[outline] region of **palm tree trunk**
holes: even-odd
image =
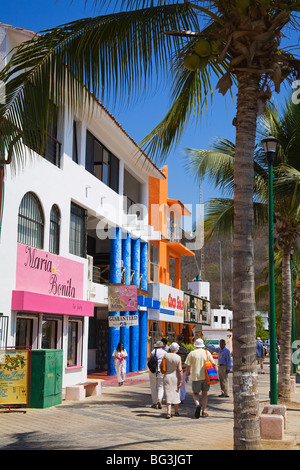
[[[238,73],[238,82],[236,146],[234,169],[234,231],[233,254],[234,263],[233,282],[233,384],[234,410],[234,450],[257,450],[260,446],[260,431],[258,411],[256,349],[256,342],[255,301],[253,231],[253,188],[254,176],[253,159],[256,134],[257,112],[257,105],[259,89],[259,76],[242,73]]]
[[[291,287],[291,280],[290,261],[291,247],[287,246],[283,248],[282,267],[282,313],[281,324],[280,347],[280,356],[278,374],[278,399],[290,400],[290,386],[291,364],[291,345],[292,337],[291,339],[292,323],[292,305],[291,300],[292,296]]]

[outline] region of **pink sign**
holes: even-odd
[[[48,295],[82,299],[83,297],[83,284],[84,264],[65,258],[31,247],[18,243],[17,253],[16,290],[38,293]]]
[[[94,303],[87,301],[62,297],[51,297],[42,294],[22,291],[12,291],[12,310],[31,312],[39,312],[64,315],[85,316],[92,317],[94,314]]]
[[[109,285],[108,290],[108,311],[138,311],[137,292],[137,286],[133,285]]]

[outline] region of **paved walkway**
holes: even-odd
[[[166,406],[161,410],[151,408],[150,390],[147,372],[135,375],[130,374],[122,388],[114,384],[115,379],[102,381],[102,395],[98,397],[89,397],[80,402],[63,401],[61,405],[45,409],[27,409],[25,413],[0,413],[0,450],[78,450],[139,451],[146,450],[167,452],[173,450],[180,450],[187,454],[194,450],[233,450],[233,398],[217,398],[220,391],[219,386],[210,387],[208,408],[209,418],[194,419],[194,407],[190,384],[187,385],[187,396],[184,404],[180,405],[180,416],[165,420]],[[300,449],[300,384],[296,384],[296,394],[291,395],[294,403],[288,404],[287,419],[287,427],[283,441],[262,441],[262,449]],[[265,375],[258,375],[259,389],[259,397],[261,408],[268,401],[269,391],[269,375],[267,367]]]

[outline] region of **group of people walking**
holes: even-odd
[[[195,418],[204,417],[208,416],[207,410],[208,394],[210,386],[206,381],[205,370],[205,361],[210,360],[214,365],[215,362],[211,352],[216,352],[218,355],[218,373],[221,391],[220,397],[229,397],[228,382],[228,374],[233,366],[231,354],[229,350],[226,346],[225,340],[220,340],[219,347],[211,345],[205,345],[201,338],[197,339],[194,344],[195,349],[190,352],[182,345],[184,338],[181,333],[169,347],[165,338],[161,341],[156,342],[153,350],[148,358],[148,363],[154,355],[156,358],[156,370],[152,373],[149,369],[149,376],[152,400],[152,408],[162,409],[162,402],[164,397],[167,408],[166,418],[171,418],[172,414],[172,404],[174,407],[174,416],[179,416],[178,406],[185,401],[186,393],[185,386],[191,376],[193,398],[195,405]],[[126,374],[126,363],[127,353],[123,343],[119,343],[113,354],[118,382],[119,386],[123,385]],[[263,363],[265,355],[261,339],[257,337],[256,349],[257,361],[263,374]],[[161,367],[163,359],[165,362],[165,370],[162,374]],[[200,392],[202,395],[202,408],[199,400]]]
[[[178,408],[180,403],[184,402],[186,393],[185,386],[191,375],[193,398],[195,405],[195,418],[204,417],[208,416],[207,409],[208,395],[208,391],[210,387],[206,380],[205,371],[205,362],[208,358],[214,365],[214,359],[210,351],[206,351],[204,342],[201,338],[197,339],[194,344],[195,349],[190,352],[183,346],[183,335],[179,335],[173,343],[169,347],[167,352],[162,341],[157,341],[148,359],[149,360],[155,355],[157,359],[157,370],[154,372],[149,371],[150,384],[152,399],[152,408],[162,408],[162,401],[164,397],[167,408],[166,418],[169,419],[172,415],[172,404],[174,407],[174,416],[179,416]],[[207,348],[218,353],[219,371],[219,376],[221,391],[221,397],[228,397],[228,374],[232,367],[232,360],[230,352],[226,347],[224,340],[220,340],[220,347],[216,347],[208,345]],[[166,368],[165,373],[160,372],[163,359],[166,362]],[[199,399],[200,393],[202,393],[202,408]]]

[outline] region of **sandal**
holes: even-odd
[[[202,417],[208,417],[209,416],[207,412],[202,412]]]
[[[175,415],[173,416],[178,416],[176,417],[180,416],[178,412],[177,412],[173,414]]]
[[[151,407],[152,408],[156,409],[158,407],[156,406],[158,405],[155,404],[151,405]]]
[[[170,419],[171,417],[170,413],[169,415],[168,413],[166,416],[166,419]]]
[[[161,402],[158,402],[157,404],[157,408],[160,409],[162,409],[162,405]]]
[[[199,404],[196,408],[195,413],[195,418],[198,419],[200,417],[201,407]]]

